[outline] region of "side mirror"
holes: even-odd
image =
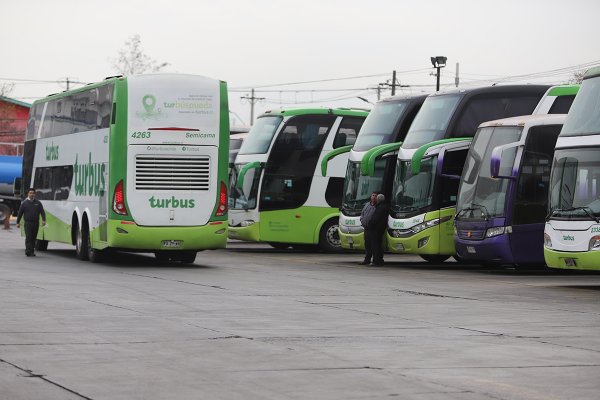
[[[18,197],[21,195],[22,179],[21,177],[18,177],[14,179],[13,188],[13,194]]]
[[[490,163],[490,173],[492,178],[516,179],[518,171],[515,168],[515,162],[517,158],[517,153],[522,149],[522,145],[518,143],[511,143],[504,145],[495,147],[492,152]]]
[[[462,177],[459,175],[451,174],[447,173],[447,168],[444,167],[444,160],[446,152],[446,151],[445,147],[439,151],[437,163],[436,172],[438,176],[456,180],[458,180]]]

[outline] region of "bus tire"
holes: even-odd
[[[48,247],[48,241],[46,240],[42,240],[38,239],[37,241],[36,239],[35,250],[40,251],[46,251]]]
[[[339,223],[337,218],[335,219],[331,219],[325,222],[322,227],[320,231],[319,240],[319,247],[321,251],[331,253],[337,253],[342,252],[341,242],[339,234]]]
[[[291,244],[285,243],[271,242],[267,243],[272,247],[279,250],[284,250],[289,248]]]
[[[155,257],[158,262],[163,264],[167,263],[171,260],[170,253],[166,251],[155,251],[154,253]]]
[[[442,263],[451,257],[448,255],[429,255],[423,254],[419,256],[424,259],[426,261],[433,264]]]
[[[76,231],[75,233],[76,237],[75,242],[76,250],[76,254],[77,258],[84,261],[88,259],[88,250],[89,238],[88,240],[89,233],[84,223],[83,229],[78,226],[75,227]]]
[[[196,259],[197,253],[196,251],[183,251],[178,253],[177,260],[184,264],[190,264],[194,263],[195,259]]]
[[[6,218],[10,218],[11,214],[11,209],[5,204],[0,204],[0,225],[4,224]]]
[[[93,263],[97,263],[102,262],[104,258],[105,250],[95,249],[92,246],[90,238],[90,235],[88,234],[87,252],[88,256],[88,260]]]

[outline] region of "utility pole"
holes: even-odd
[[[392,80],[391,87],[391,95],[393,96],[395,95],[396,79],[396,70],[393,70]]]
[[[456,65],[456,69],[455,82],[455,86],[458,87],[459,85],[459,64],[457,61]]]
[[[435,57],[431,57],[431,62],[433,66],[437,71],[436,72],[436,92],[439,91],[440,85],[440,69],[446,66],[447,57],[443,56],[437,56]]]
[[[266,99],[263,97],[255,97],[255,90],[253,87],[251,90],[251,96],[242,96],[241,99],[245,99],[248,100],[251,106],[250,117],[250,123],[251,127],[253,125],[254,117],[254,106],[258,101]]]
[[[66,77],[66,90],[68,91],[70,88],[70,82],[69,77]]]

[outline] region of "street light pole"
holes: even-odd
[[[431,62],[434,68],[436,68],[437,73],[436,74],[436,92],[439,91],[440,87],[440,69],[446,66],[447,57],[443,56],[438,56],[434,57],[431,57]]]

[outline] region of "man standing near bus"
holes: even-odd
[[[385,202],[385,196],[382,194],[378,194],[376,198],[376,203],[375,210],[372,215],[368,226],[369,236],[371,243],[370,247],[372,251],[373,261],[371,265],[376,266],[383,266],[384,264],[382,243],[383,239],[383,235],[387,226],[389,210]],[[365,228],[365,235],[367,231]]]
[[[42,218],[42,225],[46,225],[46,215],[42,203],[35,198],[36,192],[34,188],[30,188],[27,193],[27,197],[21,204],[17,216],[16,227],[20,229],[20,222],[22,217],[25,222],[25,253],[27,257],[35,256],[34,250],[39,227],[40,214]]]
[[[376,209],[378,192],[373,192],[370,197],[370,201],[365,204],[361,212],[360,220],[364,230],[365,257],[363,261],[359,264],[366,265],[371,263],[371,259],[373,255],[371,244],[372,243],[371,236],[371,231],[369,227],[373,215]]]

